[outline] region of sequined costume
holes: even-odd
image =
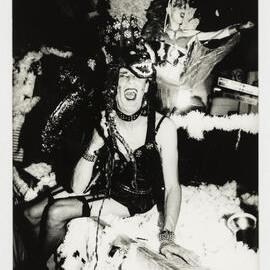
[[[151,209],[157,203],[159,211],[163,211],[164,203],[164,182],[160,156],[155,138],[155,136],[164,117],[159,122],[155,129],[155,113],[153,110],[148,116],[148,123],[145,144],[133,151],[136,165],[136,178],[134,182],[133,177],[133,164],[127,160],[123,154],[117,149],[115,149],[114,156],[114,167],[109,187],[109,196],[118,202],[127,207],[131,215],[138,213],[143,213]],[[104,171],[100,173],[100,169],[104,167],[108,154],[106,144],[99,150],[99,156],[95,165],[92,179],[91,179],[90,184],[99,172],[100,176],[95,185],[90,187],[90,194],[97,194],[101,191],[104,191],[104,187],[107,186],[106,179],[104,175]]]

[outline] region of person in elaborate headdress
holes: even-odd
[[[108,71],[105,81],[105,88],[102,92],[104,101],[100,111],[96,117],[97,121],[91,139],[74,169],[71,187],[76,196],[60,199],[55,199],[56,194],[63,192],[63,188],[57,187],[50,192],[48,197],[25,208],[24,215],[31,224],[37,239],[42,231],[41,224],[45,225],[45,234],[39,250],[43,256],[40,262],[46,260],[64,236],[66,224],[71,219],[83,216],[90,217],[101,217],[111,213],[121,217],[126,217],[146,212],[156,205],[163,218],[160,235],[160,252],[169,258],[173,255],[181,255],[189,264],[197,264],[197,258],[193,253],[175,244],[174,239],[174,231],[179,215],[181,200],[181,191],[178,179],[178,164],[177,135],[176,128],[170,119],[156,112],[152,105],[151,98],[155,89],[155,72],[151,58],[144,43],[139,38],[134,20],[123,18],[109,27],[110,41],[104,51],[110,59],[109,53],[112,58],[109,64]],[[60,114],[65,112],[60,105]],[[46,133],[43,138],[46,142]],[[46,208],[46,217],[43,213]],[[58,116],[57,111],[54,116]]]
[[[157,80],[161,105],[161,109],[170,112],[175,109],[180,111],[185,108],[185,101],[192,103],[192,97],[195,106],[206,104],[206,96],[202,98],[193,96],[193,92],[200,84],[206,80],[216,64],[222,60],[232,49],[239,40],[239,31],[243,29],[248,29],[254,27],[253,23],[249,22],[242,24],[236,24],[217,31],[209,32],[203,32],[196,29],[200,22],[200,13],[196,6],[196,2],[192,0],[171,0],[167,1],[157,0],[153,0],[148,10],[147,16],[148,20],[143,30],[143,35],[147,42],[152,43],[152,48],[156,51],[157,65]],[[212,48],[208,46],[211,40],[222,40],[218,47]]]

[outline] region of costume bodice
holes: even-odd
[[[152,111],[148,114],[146,139],[144,144],[133,151],[135,162],[127,160],[124,154],[117,149],[114,149],[113,155],[114,163],[113,170],[110,181],[109,188],[113,198],[118,196],[121,197],[131,196],[130,199],[134,196],[148,196],[150,201],[151,197],[157,203],[159,207],[162,207],[163,203],[164,184],[163,173],[160,155],[155,138],[161,123],[166,116],[162,117],[156,127],[155,126],[156,112]],[[105,144],[99,151],[99,156],[95,165],[93,175],[96,175],[101,168],[105,168],[108,156],[108,146]],[[101,173],[100,178],[94,190],[103,188],[106,184],[106,180],[103,173]]]
[[[162,35],[161,40],[167,44],[174,46],[176,48],[184,54],[188,53],[187,52],[188,45],[190,41],[194,36],[183,36],[183,35],[182,31],[174,31],[168,28]]]
[[[160,156],[157,144],[155,138],[155,136],[164,117],[162,117],[158,124],[155,128],[155,112],[149,113],[147,124],[147,132],[145,142],[144,144],[133,151],[135,162],[128,161],[123,154],[119,150],[114,154],[116,155],[115,162],[115,168],[112,180],[112,187],[119,187],[120,186],[129,192],[136,194],[146,194],[152,191],[155,178],[162,176],[162,172]],[[155,169],[159,175],[155,175]],[[135,180],[134,177],[134,169],[135,171]]]

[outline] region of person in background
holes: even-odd
[[[207,94],[208,91],[204,83],[217,63],[221,61],[233,48],[239,40],[239,31],[246,29],[251,29],[254,25],[251,21],[243,24],[234,24],[218,31],[204,32],[197,30],[200,20],[200,13],[196,6],[196,2],[191,0],[169,0],[166,8],[161,0],[153,0],[147,12],[148,21],[144,27],[143,34],[145,40],[151,44],[153,49],[156,53],[156,57],[158,63],[156,68],[157,72],[158,93],[161,104],[161,110],[170,113],[174,111],[186,111],[190,106],[201,107],[206,106]],[[211,41],[216,41],[221,40],[220,46],[210,47]],[[159,22],[164,22],[163,25]]]

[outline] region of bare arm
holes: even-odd
[[[82,156],[75,167],[73,174],[73,176],[71,182],[71,186],[72,190],[76,193],[80,193],[84,192],[92,176],[94,166],[96,159],[96,152],[104,145],[104,141],[103,139],[98,133],[96,129],[94,129],[92,139],[90,143],[86,152],[86,154],[92,158],[94,158],[89,161],[83,157]],[[105,124],[105,120],[104,113],[101,122],[101,126],[103,129],[105,137],[109,136]]]
[[[165,119],[162,124],[160,128],[159,132],[157,136],[157,140],[161,147],[161,154],[165,185],[165,219],[163,231],[167,231],[174,232],[178,219],[180,211],[181,201],[181,189],[178,180],[178,159],[177,136],[177,130],[173,122],[169,119]],[[181,246],[174,243],[174,241],[166,240],[163,242],[161,242],[160,248],[160,252],[169,259],[171,259],[175,256],[181,257],[185,260],[191,265],[199,265],[199,258],[196,254],[189,250]]]
[[[76,193],[83,193],[86,188],[87,187],[90,180],[91,179],[96,157],[96,153],[95,152],[99,150],[101,146],[95,145],[95,144],[91,142],[91,143],[86,152],[86,153],[94,158],[95,158],[92,162],[88,160],[83,157],[81,157],[74,169],[73,176],[71,182],[71,187],[75,194]]]
[[[164,120],[157,135],[157,141],[161,148],[161,155],[165,186],[165,215],[164,230],[174,231],[177,223],[180,211],[181,199],[181,190],[178,179],[178,159],[177,136],[177,131],[175,126],[171,119],[165,119]]]
[[[244,24],[235,24],[227,27],[218,31],[210,32],[201,32],[197,34],[198,39],[201,40],[220,39],[222,39],[230,36],[244,29],[250,29],[254,27],[254,25],[252,22],[248,22]]]

